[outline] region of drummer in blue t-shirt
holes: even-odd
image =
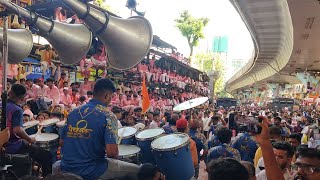
[[[70,113],[66,125],[63,130],[62,137],[62,151],[61,170],[73,173],[79,175],[85,179],[110,179],[121,178],[127,176],[136,176],[139,170],[139,165],[134,164],[114,159],[118,157],[118,144],[117,146],[118,134],[117,119],[113,113],[107,109],[107,105],[110,103],[112,96],[116,89],[112,81],[106,78],[97,80],[93,91],[93,99],[86,104],[79,107]],[[109,157],[106,160],[105,156]]]

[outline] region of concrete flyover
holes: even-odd
[[[237,90],[252,86],[263,80],[265,80],[275,75],[279,76],[281,71],[288,63],[293,50],[293,26],[290,12],[287,0],[230,0],[230,1],[241,17],[247,27],[248,30],[251,35],[254,45],[254,51],[252,57],[246,65],[229,80],[226,85],[226,90],[231,93]]]

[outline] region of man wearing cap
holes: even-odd
[[[66,125],[63,129],[61,137],[62,151],[61,170],[79,175],[84,179],[115,179],[122,178],[126,176],[135,177],[139,170],[139,166],[134,164],[121,161],[116,159],[119,154],[118,143],[118,122],[116,117],[107,107],[111,101],[112,95],[115,91],[115,87],[112,81],[106,78],[98,79],[93,90],[93,99],[86,104],[79,107],[70,113]]]
[[[198,161],[198,157],[196,144],[194,140],[190,137],[190,149],[193,165],[195,169],[195,173],[197,171],[199,162]],[[188,121],[185,119],[180,119],[176,121],[176,123],[177,131],[181,133],[187,133],[188,125]]]

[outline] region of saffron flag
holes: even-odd
[[[150,101],[147,88],[146,86],[145,77],[143,78],[142,87],[142,99],[143,97],[142,102],[142,112],[143,114],[146,113],[149,108],[151,103],[150,102]]]

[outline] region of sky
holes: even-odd
[[[253,45],[251,37],[245,25],[242,21],[239,15],[229,1],[230,0],[136,0],[140,4],[136,7],[138,11],[146,11],[145,17],[149,20],[152,26],[154,35],[158,35],[160,38],[178,48],[178,51],[186,55],[189,55],[189,48],[186,40],[175,26],[174,20],[179,17],[179,13],[183,10],[189,10],[194,17],[206,17],[210,19],[209,23],[205,29],[206,40],[211,42],[214,36],[229,36],[229,49],[228,56],[232,58],[243,59],[249,59],[252,55],[253,49]],[[130,16],[130,11],[125,6],[127,0],[105,0],[105,3],[109,5],[119,13],[119,15],[125,18]]]

